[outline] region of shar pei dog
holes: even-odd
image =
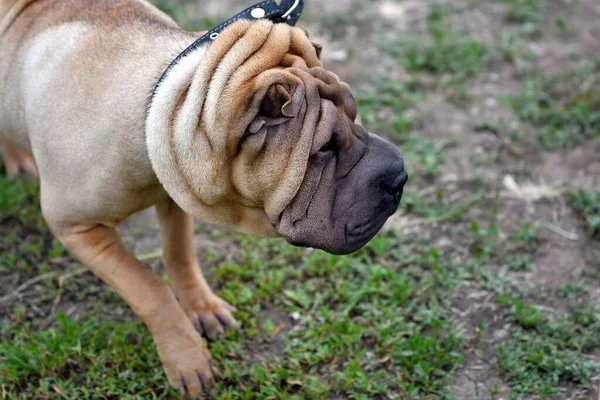
[[[348,86],[322,66],[319,46],[312,44],[304,30],[271,20],[259,6],[269,7],[276,3],[269,0],[252,9],[251,18],[234,18],[211,35],[210,42],[188,48],[200,35],[182,30],[172,19],[143,0],[0,0],[0,142],[7,173],[39,176],[42,213],[53,234],[79,259],[124,299],[150,330],[170,384],[195,397],[213,383],[211,357],[202,337],[221,338],[225,328],[237,326],[232,307],[213,293],[202,274],[193,244],[193,218],[254,235],[283,238],[293,245],[317,248],[335,254],[348,254],[364,246],[397,208],[407,179],[402,157],[396,147],[356,124],[357,107]],[[154,205],[163,242],[163,261],[171,282],[169,286],[124,247],[114,227],[131,215]]]

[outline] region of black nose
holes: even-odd
[[[408,173],[403,169],[400,173],[390,179],[385,180],[383,183],[384,189],[387,193],[393,197],[399,197],[402,193],[404,187],[408,180]]]

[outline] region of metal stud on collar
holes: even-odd
[[[251,16],[256,19],[260,19],[264,17],[266,13],[264,9],[260,8],[256,8],[251,11]]]

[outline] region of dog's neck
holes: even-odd
[[[276,23],[285,23],[291,26],[295,26],[302,13],[304,6],[304,0],[282,0],[280,5],[273,0],[264,0],[248,8],[225,21],[202,35],[184,50],[172,61],[159,78],[151,98],[150,103],[156,94],[158,88],[172,69],[187,57],[197,52],[201,48],[209,45],[216,40],[226,28],[238,21],[245,20],[253,21],[266,20]]]
[[[302,61],[304,65],[319,66],[320,62],[311,43],[300,29],[264,21],[239,21],[223,33],[219,41],[196,49],[173,67],[159,86],[149,108],[146,123],[146,145],[153,168],[163,187],[182,209],[202,220],[239,229],[244,227],[243,220],[250,218],[254,221],[247,225],[261,235],[272,235],[273,228],[266,214],[265,200],[247,202],[234,190],[230,174],[225,173],[234,154],[233,143],[237,142],[256,115],[267,90],[276,81],[286,82],[290,85],[299,81],[297,77],[276,67],[280,62],[292,68],[291,60]],[[214,208],[235,204],[237,209],[220,212]],[[300,163],[304,164],[303,156],[299,155]],[[242,210],[245,216],[238,215]]]

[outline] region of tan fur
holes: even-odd
[[[166,82],[159,87],[150,111],[147,126],[147,139],[149,154],[160,181],[176,202],[189,213],[203,220],[235,228],[240,231],[267,236],[276,235],[271,224],[296,194],[304,176],[308,154],[312,145],[312,134],[305,131],[304,142],[290,144],[289,153],[267,158],[276,164],[290,160],[294,164],[282,174],[281,167],[250,169],[245,165],[238,171],[231,167],[235,153],[230,143],[236,143],[253,117],[250,111],[265,94],[267,89],[276,83],[295,84],[300,80],[291,73],[278,68],[294,50],[306,68],[320,65],[313,47],[301,31],[282,24],[276,25],[265,21],[253,22],[244,21],[236,24],[226,31],[206,52],[200,51],[184,60],[172,70]],[[240,180],[232,183],[231,176]],[[260,172],[268,175],[259,177]]]
[[[212,382],[210,355],[197,331],[200,327],[208,336],[219,336],[224,326],[235,326],[231,307],[213,294],[203,278],[194,252],[192,220],[179,207],[197,217],[246,232],[274,236],[272,221],[294,197],[302,181],[309,152],[315,144],[307,132],[280,157],[261,162],[260,169],[248,169],[248,159],[236,165],[231,155],[252,117],[249,111],[257,106],[269,87],[276,82],[288,84],[300,81],[298,76],[282,70],[282,65],[320,66],[314,49],[301,30],[265,22],[235,24],[209,49],[200,49],[177,65],[159,88],[146,121],[149,98],[158,79],[169,63],[198,36],[181,31],[171,19],[142,0],[0,0],[0,133],[7,163],[13,168],[26,164],[24,151],[33,155],[40,175],[42,211],[52,231],[73,254],[121,295],[148,327],[153,336],[170,383],[177,387],[187,387],[188,395],[197,396]],[[135,212],[156,204],[164,245],[164,261],[172,282],[172,289],[130,254],[118,238],[114,226]],[[290,163],[285,169],[268,167],[281,162]],[[318,103],[317,92],[306,95]]]

